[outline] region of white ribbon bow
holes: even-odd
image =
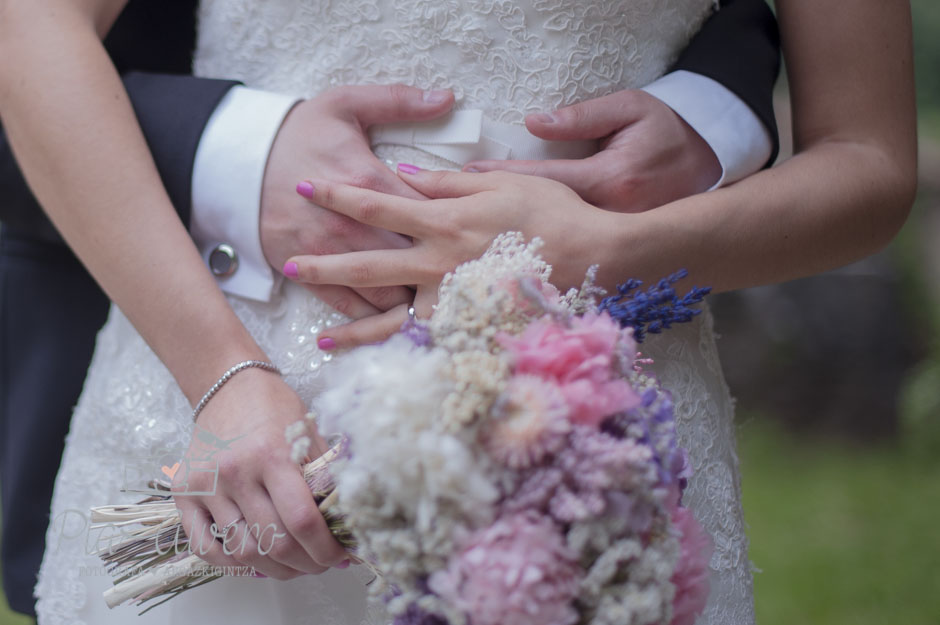
[[[437,120],[419,123],[394,124],[374,127],[370,130],[371,145],[389,144],[415,147],[461,166],[474,160],[501,160],[512,159],[535,160],[584,158],[597,152],[597,141],[547,141],[534,136],[522,125],[494,121],[485,117],[482,110],[459,110]]]

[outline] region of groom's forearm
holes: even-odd
[[[184,223],[188,223],[191,209],[191,190],[192,168],[197,146],[207,121],[221,99],[237,82],[207,79],[184,76],[131,72],[122,77],[165,186],[176,209]],[[12,153],[4,131],[0,127],[0,199],[0,222],[43,239],[53,241],[62,241],[28,187]]]

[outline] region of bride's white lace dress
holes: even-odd
[[[663,73],[717,3],[712,0],[205,0],[202,4],[196,71],[199,75],[242,79],[249,86],[308,96],[340,84],[403,82],[426,88],[454,88],[459,108],[482,110],[486,120],[520,125],[525,114],[555,108],[649,82]],[[365,574],[351,569],[281,583],[266,579],[230,578],[193,590],[138,619],[134,607],[108,611],[100,595],[110,582],[89,550],[99,538],[85,528],[88,507],[140,498],[119,492],[126,468],[147,459],[182,457],[192,431],[191,410],[168,373],[117,308],[102,331],[86,385],[74,417],[54,495],[46,553],[36,591],[40,625],[128,623],[274,623],[339,625],[388,622],[379,608],[365,606]],[[752,585],[742,513],[730,399],[717,357],[709,316],[650,340],[644,346],[665,384],[676,393],[681,442],[688,448],[695,471],[686,499],[714,540],[711,597],[701,624],[746,625],[753,622]],[[314,338],[323,327],[342,320],[298,286],[287,283],[268,305],[231,298],[236,311],[294,388],[308,401],[319,391],[319,374],[331,358],[316,348]],[[376,150],[382,158],[430,167],[455,166],[412,147],[381,145]]]

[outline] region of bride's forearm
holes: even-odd
[[[820,145],[776,167],[720,191],[695,196],[637,215],[616,215],[617,225],[608,231],[618,233],[604,244],[600,281],[607,287],[626,276],[654,279],[685,266],[694,282],[722,291],[784,281],[839,267],[882,249],[904,222],[911,203],[914,183],[912,174],[893,163],[878,149],[862,145],[833,143]]]
[[[33,191],[63,236],[109,295],[117,303],[175,375],[190,400],[195,400],[235,361],[265,357],[227,305],[170,204],[118,76],[99,41],[100,23],[122,2],[74,3],[50,1],[41,3],[7,2],[0,30],[0,115],[19,163]]]

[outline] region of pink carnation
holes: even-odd
[[[572,319],[571,327],[566,327],[546,317],[530,324],[518,338],[505,335],[500,336],[500,343],[514,355],[514,372],[527,373],[554,381],[558,384],[570,408],[570,419],[574,423],[596,426],[607,416],[630,409],[639,404],[640,398],[625,380],[621,379],[616,368],[618,355],[635,353],[635,342],[606,313],[590,314]]]
[[[429,588],[460,611],[470,616],[473,625],[571,625],[578,621],[578,615],[572,604],[577,595],[581,571],[572,552],[568,549],[560,532],[550,520],[532,513],[515,515],[498,520],[491,526],[473,534],[463,549],[452,558],[447,569],[433,574],[428,581]]]
[[[677,507],[673,513],[673,523],[676,529],[682,533],[680,558],[671,580],[677,590],[673,602],[673,618],[670,625],[693,625],[706,606],[709,589],[708,572],[708,563],[711,551],[711,542],[688,508]]]

